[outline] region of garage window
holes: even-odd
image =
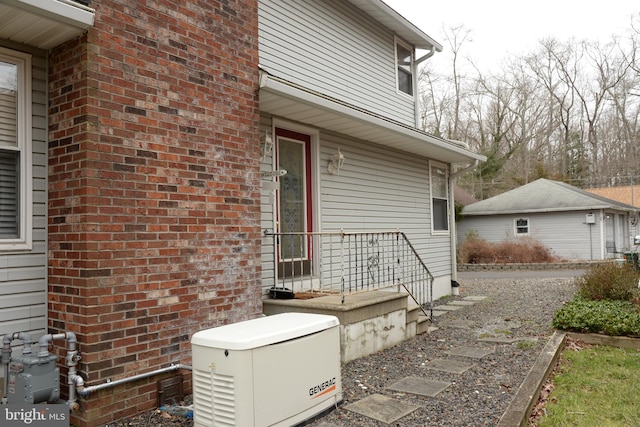
[[[527,218],[517,218],[519,219],[515,219],[515,232],[516,236],[521,236],[530,234],[529,233],[529,219]]]

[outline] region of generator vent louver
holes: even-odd
[[[199,409],[199,416],[210,425],[235,426],[235,390],[233,377],[229,376],[221,375],[197,369],[193,369],[193,374],[194,400]]]
[[[214,425],[235,426],[235,386],[233,377],[223,375],[213,374],[212,378],[213,400],[212,398],[213,408],[213,418],[216,424]]]

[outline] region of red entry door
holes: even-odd
[[[309,135],[283,129],[276,128],[276,148],[277,168],[286,170],[287,174],[279,178],[279,187],[277,201],[277,212],[278,232],[283,233],[297,233],[280,235],[278,247],[278,277],[286,277],[306,275],[311,273],[312,252],[311,247],[312,241],[306,233],[313,231],[312,200],[311,187],[311,139]]]

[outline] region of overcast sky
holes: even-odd
[[[517,55],[532,51],[537,45],[538,40],[552,35],[563,42],[573,38],[578,39],[609,41],[612,34],[622,35],[630,26],[632,15],[638,16],[640,12],[640,0],[611,0],[602,2],[589,0],[540,0],[529,2],[520,2],[512,0],[455,0],[441,1],[419,0],[382,0],[449,50],[442,30],[462,24],[471,31],[472,42],[463,47],[462,55],[471,57],[481,70],[495,68],[508,53]],[[432,61],[447,62],[444,54],[438,54]]]

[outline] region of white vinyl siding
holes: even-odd
[[[394,34],[345,1],[339,0],[315,1],[260,0],[259,5],[259,36],[260,64],[267,72],[328,96],[388,117],[411,126],[415,125],[414,100],[397,90],[395,43]]]
[[[46,329],[47,309],[46,283],[47,271],[47,157],[48,153],[47,104],[47,81],[46,54],[34,48],[31,52],[31,79],[29,83],[31,98],[31,128],[26,130],[30,137],[29,168],[32,172],[30,183],[32,199],[28,210],[31,216],[31,227],[30,231],[32,243],[30,249],[10,250],[0,250],[0,336],[16,332],[29,332],[36,338],[45,333]],[[0,41],[0,45],[9,48],[16,48],[13,43]]]

